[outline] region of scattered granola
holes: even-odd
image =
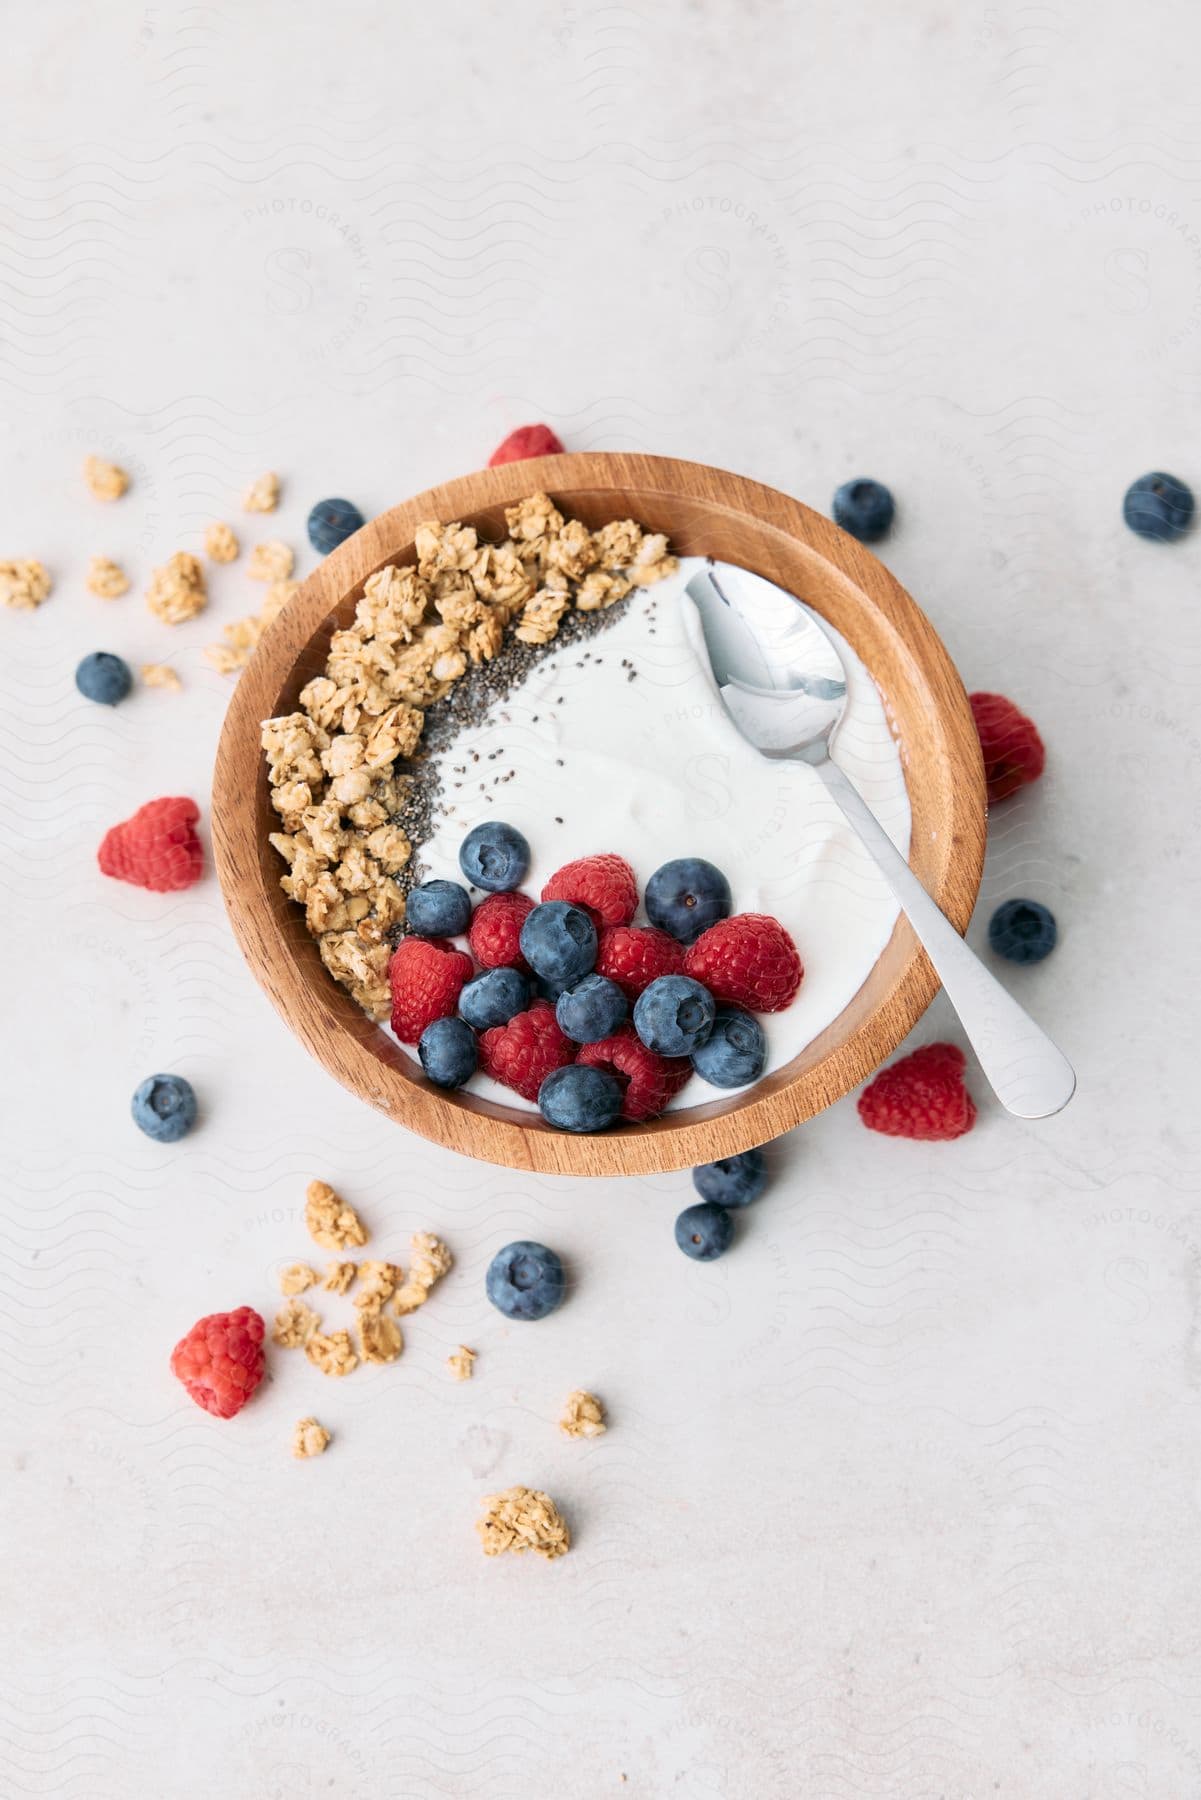
[[[86,584],[91,593],[105,599],[115,599],[125,594],[130,586],[129,579],[119,564],[113,560],[100,554],[95,554],[90,558]]]
[[[208,646],[205,651],[206,658],[219,673],[233,673],[243,668],[260,641],[263,631],[301,585],[296,581],[281,579],[270,583],[260,612],[226,624],[223,628],[223,642]]]
[[[487,1510],[476,1526],[485,1556],[493,1556],[510,1551],[518,1553],[530,1550],[549,1560],[562,1556],[571,1548],[569,1529],[552,1499],[544,1492],[515,1485],[502,1492],[485,1497],[481,1503]]]
[[[205,553],[211,561],[220,564],[227,564],[234,561],[240,553],[240,543],[231,526],[225,521],[215,521],[206,528],[204,543]]]
[[[447,1358],[447,1367],[455,1380],[461,1382],[471,1379],[473,1372],[473,1365],[477,1358],[477,1352],[461,1344],[458,1349]]]
[[[247,512],[262,513],[274,511],[278,503],[280,491],[280,481],[276,472],[267,472],[256,479],[246,491],[243,497],[243,507]]]
[[[330,1434],[314,1417],[308,1417],[298,1421],[294,1429],[292,1444],[292,1456],[299,1459],[307,1459],[323,1454],[331,1441]]]
[[[431,522],[416,527],[416,566],[388,566],[367,578],[350,627],[333,632],[324,671],[301,690],[298,711],[262,724],[273,804],[282,824],[269,840],[288,866],[280,881],[285,893],[301,906],[326,966],[373,1019],[388,1014],[388,935],[403,921],[405,872],[413,844],[396,819],[413,787],[413,777],[395,767],[416,752],[428,712],[504,651],[526,656],[554,639],[567,615],[609,609],[638,585],[650,585],[677,567],[662,534],[645,534],[633,520],[616,521],[593,533],[581,521],[565,519],[547,494],[535,494],[505,510],[509,536],[498,545],[481,540],[472,526]]]
[[[148,609],[166,624],[178,624],[189,620],[205,608],[208,598],[204,573],[200,560],[189,552],[179,551],[172,555],[166,563],[153,571],[146,597]]]
[[[403,1338],[400,1328],[394,1320],[377,1312],[366,1312],[361,1315],[359,1323],[359,1335],[362,1358],[365,1363],[390,1363],[398,1358],[403,1348]]]
[[[360,1285],[354,1299],[355,1307],[365,1313],[378,1313],[386,1301],[392,1297],[396,1287],[403,1277],[403,1271],[399,1266],[388,1262],[367,1260],[360,1264],[358,1270]]]
[[[357,1273],[357,1264],[353,1262],[331,1262],[328,1266],[326,1275],[322,1283],[323,1289],[342,1295],[346,1294],[353,1283]]]
[[[147,663],[140,666],[140,674],[143,684],[148,687],[177,691],[182,691],[182,682],[176,670],[169,665],[158,663]]]
[[[563,1414],[559,1421],[559,1429],[570,1438],[592,1438],[603,1434],[607,1430],[602,1403],[594,1396],[586,1391],[576,1389],[568,1395]]]
[[[341,1377],[350,1373],[357,1365],[358,1359],[353,1350],[349,1334],[344,1328],[326,1333],[314,1332],[308,1339],[305,1345],[306,1354],[310,1361],[326,1375]]]
[[[453,1264],[453,1258],[447,1246],[432,1233],[414,1233],[410,1240],[411,1262],[408,1277],[397,1290],[393,1302],[395,1311],[402,1316],[415,1310],[424,1303],[437,1280],[447,1273]]]
[[[52,578],[42,563],[36,559],[18,559],[14,560],[0,560],[0,604],[16,610],[33,610],[47,598],[52,590]]]
[[[289,1298],[276,1315],[272,1332],[272,1342],[283,1348],[296,1348],[305,1347],[321,1323],[317,1314],[304,1302],[296,1298]]]
[[[316,1272],[307,1264],[298,1262],[287,1266],[280,1272],[279,1283],[281,1295],[289,1296],[298,1295],[316,1284],[319,1278]]]
[[[130,482],[129,474],[117,464],[90,454],[84,461],[83,470],[85,481],[94,498],[103,501],[113,501],[120,498],[128,489]]]
[[[247,573],[251,579],[268,582],[284,580],[291,576],[294,565],[294,554],[290,546],[279,540],[267,540],[254,546],[248,566]]]
[[[309,1182],[306,1192],[305,1222],[311,1236],[320,1247],[334,1250],[363,1246],[367,1241],[367,1233],[353,1208],[346,1204],[329,1184],[319,1180]]]

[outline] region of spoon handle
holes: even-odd
[[[1057,1047],[982,964],[933,901],[844,772],[828,757],[813,766],[871,855],[906,914],[962,1024],[987,1079],[1005,1108],[1021,1118],[1036,1119],[1051,1116],[1066,1106],[1075,1091],[1075,1071]]]

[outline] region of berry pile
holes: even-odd
[[[587,1133],[656,1116],[694,1073],[716,1088],[740,1087],[759,1078],[766,1063],[766,1039],[754,1012],[780,1012],[794,1000],[805,974],[796,946],[780,922],[764,914],[734,914],[730,884],[720,870],[698,857],[669,862],[652,875],[645,892],[647,926],[633,923],[640,899],[634,871],[621,855],[604,853],[577,859],[553,874],[537,901],[518,890],[530,867],[530,846],[514,826],[491,820],[471,829],[459,850],[462,875],[486,896],[473,908],[466,888],[445,880],[429,881],[409,891],[407,930],[391,961],[392,1029],[402,1042],[415,1044],[427,1079],[444,1088],[459,1088],[477,1069],[538,1105],[548,1123],[568,1132]],[[447,940],[465,935],[470,954]]]

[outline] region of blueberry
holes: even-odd
[[[529,1002],[530,990],[528,979],[520,972],[510,968],[498,968],[485,971],[468,982],[460,994],[459,1011],[469,1025],[480,1031],[506,1023],[517,1013],[525,1010]]]
[[[766,1042],[763,1030],[755,1018],[741,1009],[731,1006],[718,1006],[710,1037],[692,1053],[693,1068],[704,1080],[717,1087],[734,1088],[756,1080],[762,1073],[766,1059]]]
[[[1145,539],[1166,542],[1180,539],[1189,529],[1194,514],[1194,495],[1186,484],[1170,474],[1154,471],[1135,480],[1125,493],[1123,504],[1123,519],[1131,530]]]
[[[321,556],[327,556],[346,539],[363,526],[364,518],[359,509],[350,502],[341,498],[328,498],[317,503],[310,511],[307,522],[308,537],[313,549]]]
[[[594,973],[585,976],[576,986],[564,992],[556,1001],[556,1020],[564,1034],[577,1043],[595,1042],[610,1035],[627,1017],[628,1003],[621,989],[611,980]]]
[[[461,1087],[476,1070],[478,1058],[476,1039],[470,1025],[460,1018],[442,1017],[427,1026],[419,1039],[418,1054],[423,1070],[430,1081],[441,1087],[451,1089]]]
[[[889,489],[881,483],[868,478],[857,478],[841,485],[835,492],[833,503],[833,518],[840,527],[862,542],[871,543],[883,538],[891,527],[895,511],[894,499]]]
[[[522,924],[519,939],[521,953],[535,973],[548,982],[572,985],[594,967],[597,951],[597,933],[591,918],[583,909],[564,901],[549,901],[535,907]]]
[[[197,1105],[194,1090],[185,1078],[170,1074],[157,1074],[143,1081],[132,1096],[131,1109],[134,1122],[148,1136],[159,1143],[173,1143],[184,1137],[197,1121]]]
[[[724,1207],[744,1207],[758,1198],[764,1190],[767,1180],[767,1165],[763,1150],[757,1148],[693,1169],[693,1185],[703,1200]]]
[[[565,1277],[562,1262],[554,1251],[536,1242],[521,1239],[506,1246],[492,1259],[486,1274],[486,1291],[488,1299],[507,1317],[514,1320],[538,1320],[556,1309],[564,1297]]]
[[[733,1233],[733,1222],[729,1213],[724,1207],[711,1203],[693,1204],[682,1211],[675,1221],[675,1239],[678,1246],[687,1256],[696,1260],[709,1261],[721,1256],[729,1246]]]
[[[554,1070],[543,1079],[538,1092],[539,1109],[547,1122],[559,1129],[578,1133],[603,1131],[619,1117],[623,1102],[622,1087],[608,1070],[576,1064]]]
[[[689,976],[667,975],[653,980],[636,999],[633,1015],[634,1027],[643,1044],[660,1055],[678,1057],[688,1056],[706,1041],[712,1029],[716,1012],[716,1002],[708,990]]]
[[[406,899],[405,922],[411,932],[422,937],[453,937],[466,932],[473,906],[467,890],[458,884],[444,880],[433,880],[412,888]]]
[[[122,658],[107,652],[94,652],[82,659],[75,672],[75,681],[78,691],[86,698],[100,704],[114,706],[127,696],[132,686],[132,676],[129,667]]]
[[[993,952],[1016,964],[1033,964],[1042,960],[1052,952],[1057,943],[1057,926],[1053,914],[1040,903],[1025,899],[1011,899],[999,906],[991,917],[988,928],[989,944]]]
[[[467,879],[476,886],[491,892],[505,892],[515,890],[524,878],[529,867],[530,853],[528,842],[517,829],[501,821],[488,821],[473,828],[464,840],[459,853],[460,868]]]
[[[664,864],[649,879],[645,893],[645,906],[650,922],[686,944],[690,944],[713,923],[729,915],[732,905],[731,889],[726,877],[712,864],[701,858],[680,858]]]

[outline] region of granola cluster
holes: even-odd
[[[280,492],[280,482],[278,474],[268,471],[254,480],[243,495],[243,507],[245,511],[253,513],[264,513],[274,511],[278,504]]]
[[[130,584],[128,577],[118,563],[104,555],[96,554],[90,558],[86,582],[89,591],[98,597],[112,599],[120,597],[128,591]]]
[[[471,1379],[473,1374],[473,1367],[477,1357],[477,1352],[461,1344],[447,1359],[447,1367],[454,1380],[461,1382]]]
[[[292,1444],[292,1453],[295,1458],[306,1459],[323,1454],[330,1441],[330,1433],[313,1417],[307,1417],[298,1421],[294,1429]]]
[[[404,918],[404,896],[396,878],[411,857],[411,843],[394,821],[407,784],[394,765],[414,754],[428,707],[444,697],[469,668],[495,658],[509,631],[519,643],[549,643],[568,609],[600,610],[671,573],[676,566],[663,534],[647,534],[631,520],[615,521],[592,533],[580,520],[565,519],[548,495],[539,492],[506,509],[508,536],[500,545],[483,542],[471,526],[430,522],[416,528],[416,566],[387,566],[368,578],[351,626],[332,635],[325,671],[301,690],[298,712],[263,722],[273,804],[283,827],[269,839],[289,867],[280,885],[302,907],[327,967],[374,1020],[386,1017],[389,1005],[387,932]]]
[[[586,1391],[577,1389],[570,1393],[565,1404],[564,1412],[559,1421],[559,1430],[569,1438],[593,1438],[604,1433],[607,1427],[601,1402],[593,1395]]]
[[[191,619],[204,609],[208,600],[204,571],[199,559],[190,552],[178,550],[164,564],[154,570],[146,595],[146,602],[150,611],[164,623],[179,624]]]
[[[0,604],[16,610],[33,610],[48,597],[52,589],[52,579],[43,564],[35,558],[10,560],[0,560]]]
[[[294,552],[288,544],[278,539],[268,539],[255,545],[252,551],[247,570],[250,579],[273,583],[286,580],[291,576],[294,565]]]
[[[178,692],[182,690],[182,682],[176,670],[170,665],[158,663],[143,663],[140,668],[141,680],[146,687]]]
[[[436,1282],[451,1269],[453,1259],[447,1246],[432,1233],[418,1232],[411,1236],[409,1274],[398,1264],[383,1260],[331,1261],[324,1279],[306,1262],[289,1263],[280,1271],[279,1284],[283,1302],[273,1322],[272,1339],[282,1349],[302,1349],[315,1367],[331,1377],[342,1378],[362,1363],[389,1364],[397,1359],[405,1348],[401,1329],[392,1313],[402,1316],[422,1305]],[[328,1183],[314,1179],[306,1190],[305,1222],[312,1240],[323,1248],[341,1250],[366,1246],[368,1234],[356,1212]],[[327,1329],[321,1317],[300,1296],[319,1284],[326,1291],[344,1296],[354,1287],[357,1343],[347,1328]]]
[[[93,497],[102,501],[113,501],[120,498],[128,490],[130,479],[128,473],[117,464],[90,454],[85,460],[83,468],[85,481]]]
[[[482,1504],[486,1510],[476,1526],[485,1556],[493,1556],[508,1552],[520,1553],[531,1550],[549,1560],[562,1556],[570,1549],[570,1533],[553,1500],[544,1492],[515,1485],[502,1492],[485,1497]]]
[[[222,628],[222,641],[206,647],[204,654],[209,662],[219,673],[231,674],[245,666],[258,643],[266,626],[272,621],[297,591],[300,582],[288,579],[271,581],[261,611],[227,624]]]
[[[215,521],[206,528],[204,543],[205,553],[212,562],[220,564],[227,564],[235,561],[240,553],[239,541],[230,524],[223,521]]]

